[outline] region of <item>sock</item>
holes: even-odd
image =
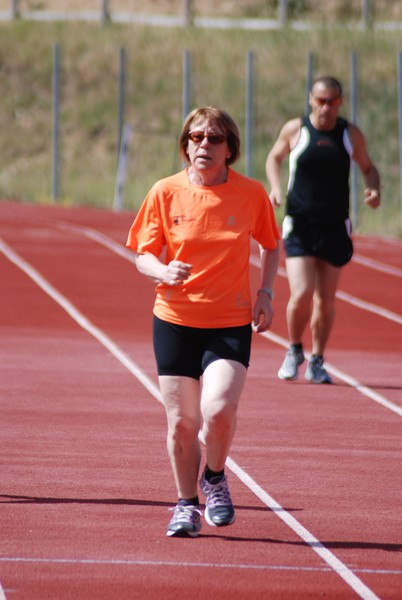
[[[295,344],[290,344],[290,349],[296,352],[302,352],[303,350],[303,348],[302,343],[299,343]]]
[[[217,483],[223,479],[224,475],[224,469],[221,469],[223,470],[217,472],[213,471],[206,464],[204,475],[206,481],[211,482],[213,478],[214,479],[215,479],[214,483]]]
[[[199,499],[197,495],[196,497],[189,499],[185,499],[179,498],[178,501],[178,505],[185,506],[191,505],[199,507]]]

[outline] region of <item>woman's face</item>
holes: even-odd
[[[189,134],[189,138],[187,144],[187,150],[190,163],[194,168],[200,171],[215,170],[222,168],[226,168],[226,161],[231,155],[225,134],[216,123],[210,123],[206,119],[191,123]]]

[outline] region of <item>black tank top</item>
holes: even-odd
[[[309,117],[303,117],[299,141],[289,154],[289,179],[286,210],[286,214],[311,223],[333,223],[345,220],[349,214],[349,185],[350,159],[352,149],[347,130],[347,120],[338,117],[335,127],[330,131],[321,131],[314,128],[310,121]]]

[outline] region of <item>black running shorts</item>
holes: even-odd
[[[328,262],[337,267],[341,267],[348,263],[351,259],[353,254],[353,245],[351,237],[351,226],[349,218],[344,222],[333,224],[314,224],[299,220],[286,215],[282,225],[282,235],[286,257],[315,256]]]
[[[247,368],[249,366],[252,330],[250,323],[244,326],[224,328],[196,328],[173,324],[162,320],[154,315],[153,324],[153,339],[158,375],[167,375],[184,376],[199,379],[209,364],[218,359],[227,359],[239,362]]]

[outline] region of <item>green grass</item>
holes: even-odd
[[[182,120],[182,67],[184,50],[190,51],[192,67],[191,105],[214,104],[226,109],[238,123],[244,138],[246,59],[249,50],[255,54],[253,176],[265,182],[264,165],[266,156],[284,121],[305,111],[306,56],[310,50],[314,56],[314,74],[329,72],[343,80],[346,95],[343,113],[349,117],[350,57],[352,51],[357,52],[359,85],[359,123],[365,133],[371,156],[378,166],[383,179],[383,208],[373,212],[360,202],[359,231],[384,235],[402,236],[402,214],[399,181],[399,160],[397,94],[397,53],[400,48],[400,33],[322,27],[308,32],[296,32],[289,29],[263,32],[173,29],[73,23],[53,24],[16,22],[0,24],[0,115],[2,126],[0,150],[0,196],[35,202],[50,202],[52,154],[52,78],[53,47],[56,42],[61,49],[60,203],[112,207],[115,182],[117,147],[117,89],[120,47],[125,47],[127,59],[125,120],[132,124],[134,132],[129,152],[128,176],[125,191],[125,208],[136,209],[154,181],[182,167],[177,152],[177,140]],[[235,168],[244,173],[245,166],[243,155]]]

